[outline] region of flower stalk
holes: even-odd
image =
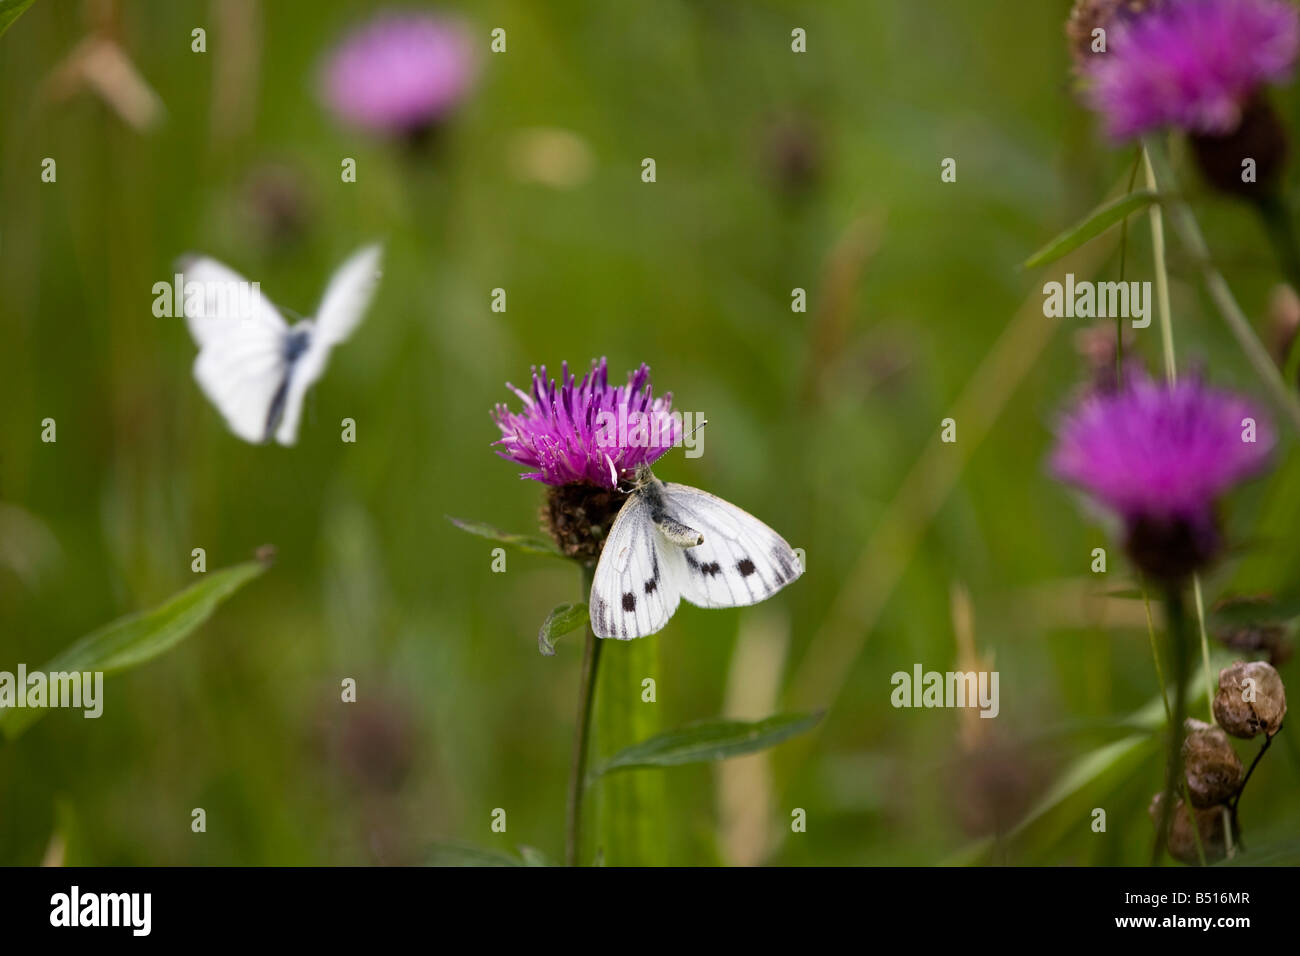
[[[1187,682],[1190,658],[1190,640],[1189,624],[1181,584],[1171,583],[1165,588],[1166,640],[1172,673],[1173,693],[1172,717],[1168,728],[1169,738],[1166,765],[1166,777],[1155,844],[1153,850],[1152,865],[1159,865],[1166,846],[1176,795],[1180,792],[1183,775],[1182,749],[1185,732]]]
[[[589,621],[586,628],[580,684],[578,714],[575,730],[567,804],[565,861],[567,866],[577,866],[581,851],[583,809],[597,675],[603,642],[596,638]],[[589,596],[595,571],[593,563],[582,566],[583,601]]]

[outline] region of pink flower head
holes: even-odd
[[[521,412],[513,413],[503,404],[498,404],[492,415],[501,432],[499,456],[533,469],[520,476],[554,486],[581,483],[613,490],[621,479],[632,477],[639,466],[652,464],[682,437],[680,417],[671,413],[671,392],[654,398],[647,364],[629,374],[626,386],[609,385],[605,358],[593,363],[591,371],[578,383],[564,363],[560,385],[548,378],[545,367],[533,369],[531,393],[506,384],[524,403]]]
[[[322,99],[345,123],[388,135],[404,135],[419,131],[441,119],[464,98],[476,77],[475,59],[469,35],[460,23],[428,14],[393,12],[382,14],[347,35],[328,57],[321,77]]]
[[[1130,139],[1169,125],[1195,134],[1226,135],[1235,131],[1246,103],[1261,86],[1282,81],[1290,74],[1300,48],[1300,13],[1286,0],[1167,0],[1151,10],[1114,26],[1106,54],[1094,54],[1084,71],[1089,107],[1103,115],[1109,136],[1117,140]]]
[[[1092,391],[1062,418],[1050,463],[1051,471],[1060,479],[1079,488],[1124,519],[1130,554],[1156,576],[1171,570],[1183,574],[1210,561],[1219,544],[1215,512],[1216,501],[1234,485],[1264,469],[1275,440],[1270,422],[1245,398],[1209,387],[1192,377],[1170,386],[1130,372],[1122,389],[1110,392]],[[1182,550],[1182,554],[1158,553],[1171,548]]]

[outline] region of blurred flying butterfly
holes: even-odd
[[[747,606],[763,601],[802,574],[800,558],[779,534],[740,508],[699,489],[658,480],[647,465],[639,467],[629,496],[619,511],[603,547],[591,588],[589,611],[593,632],[601,638],[634,639],[662,630],[683,598],[696,606],[711,608]]]
[[[236,295],[234,289],[248,290],[251,284],[222,264],[208,257],[187,257],[180,262],[186,293],[186,320],[199,350],[193,369],[197,383],[237,436],[249,442],[294,445],[306,392],[322,376],[331,349],[345,340],[358,325],[373,296],[380,274],[381,247],[372,244],[353,254],[331,277],[314,319],[302,319],[290,327],[274,306],[257,292]],[[193,285],[198,284],[200,295],[190,298]]]

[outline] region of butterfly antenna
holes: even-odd
[[[683,435],[681,440],[684,447],[687,440],[692,437],[695,433],[708,424],[708,419],[701,419],[698,424],[687,433]]]

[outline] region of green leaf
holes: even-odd
[[[1295,592],[1274,597],[1266,595],[1254,596],[1236,596],[1222,601],[1209,612],[1211,628],[1232,628],[1266,624],[1282,624],[1300,617],[1300,594]]]
[[[1146,766],[1152,758],[1158,758],[1160,743],[1159,735],[1167,724],[1163,702],[1158,694],[1140,708],[1112,725],[1138,732],[1084,753],[1069,764],[1044,795],[1006,835],[1010,839],[1019,838],[1032,828],[1041,845],[1045,841],[1043,831],[1055,828],[1057,834],[1078,822],[1078,803],[1082,800],[1092,806]],[[947,865],[976,865],[987,862],[987,855],[995,843],[990,839],[981,839],[965,847],[943,862]],[[1200,671],[1189,678],[1186,691],[1186,701],[1189,711],[1205,698],[1206,686]],[[1212,656],[1212,667],[1224,660],[1220,654]]]
[[[527,553],[561,558],[565,557],[553,543],[539,536],[518,534],[503,531],[485,523],[464,520],[448,515],[447,519],[458,528],[471,534],[486,538]]]
[[[442,843],[431,846],[425,864],[434,867],[518,867],[526,864],[511,855],[497,851],[488,850],[466,845],[450,843]]]
[[[553,609],[543,623],[538,634],[539,651],[544,656],[555,656],[554,639],[583,627],[588,622],[588,606],[585,602],[560,604]]]
[[[823,713],[778,715],[754,722],[714,719],[689,724],[681,728],[665,732],[625,748],[603,763],[597,771],[597,775],[634,768],[663,767],[719,760],[763,750],[809,730],[821,720]]]
[[[103,672],[106,676],[141,665],[170,649],[204,623],[216,607],[247,583],[265,571],[270,562],[255,560],[205,575],[199,582],[180,592],[152,610],[123,617],[84,637],[60,652],[40,669],[45,673],[82,671]],[[11,741],[47,712],[47,708],[6,708],[0,715],[0,732]]]
[[[1116,225],[1132,214],[1159,200],[1159,194],[1150,190],[1135,190],[1094,210],[1080,222],[1057,236],[1024,262],[1023,268],[1035,268],[1055,261]]]
[[[1232,859],[1221,861],[1217,866],[1300,866],[1300,839],[1292,839],[1259,848],[1248,845],[1248,849],[1238,852]]]
[[[1098,782],[1104,775],[1113,770],[1123,773],[1140,766],[1153,754],[1158,752],[1157,741],[1148,734],[1130,736],[1086,753],[1073,762],[1011,832],[1011,836],[1017,835],[1048,813],[1085,789]]]
[[[0,35],[4,34],[9,27],[35,0],[0,0]]]

